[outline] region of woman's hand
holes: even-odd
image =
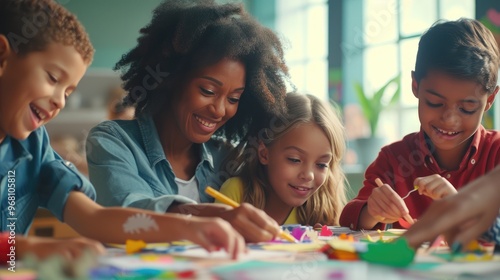
[[[419,177],[414,180],[414,185],[418,187],[418,191],[421,195],[425,195],[433,199],[433,200],[437,200],[457,193],[457,191],[453,185],[447,180],[438,174],[434,174],[429,176],[423,177]]]

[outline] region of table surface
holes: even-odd
[[[381,279],[385,280],[408,279],[500,279],[500,254],[496,253],[492,260],[468,262],[446,261],[422,250],[418,251],[412,264],[404,268],[396,268],[372,264],[362,261],[348,261],[328,260],[325,254],[315,251],[296,250],[299,246],[287,251],[283,251],[287,245],[273,243],[249,244],[248,254],[243,255],[237,260],[230,260],[225,252],[220,251],[209,253],[195,245],[181,243],[177,244],[151,244],[140,253],[130,255],[126,254],[123,246],[108,247],[106,255],[96,258],[95,256],[83,257],[78,261],[70,264],[70,269],[60,260],[49,259],[42,262],[26,261],[22,262],[15,274],[19,277],[24,273],[28,275],[37,275],[43,279],[54,279],[63,271],[70,271],[81,279],[167,279],[178,278],[201,279],[360,279]],[[0,279],[33,279],[36,277],[12,278],[13,274],[2,268],[0,272]],[[307,247],[313,245],[305,243],[297,245]],[[281,251],[274,251],[279,247]]]

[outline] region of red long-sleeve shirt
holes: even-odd
[[[349,227],[354,230],[359,230],[358,224],[361,212],[376,185],[375,179],[380,178],[383,182],[389,184],[401,196],[406,195],[414,186],[413,182],[417,177],[421,177],[438,174],[444,177],[457,189],[483,175],[500,163],[500,131],[487,130],[481,125],[474,135],[470,146],[462,160],[458,169],[453,171],[442,170],[438,165],[425,142],[424,132],[413,133],[406,136],[400,141],[391,144],[382,148],[377,158],[366,170],[363,185],[356,197],[346,205],[341,214],[339,225]],[[412,217],[417,219],[429,206],[433,200],[426,196],[417,193],[410,196],[404,200]],[[386,225],[378,223],[373,229],[382,229]],[[394,228],[402,228],[399,224],[395,223]]]

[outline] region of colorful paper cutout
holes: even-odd
[[[332,236],[333,234],[333,233],[325,224],[323,227],[322,225],[321,232],[320,230],[319,236]]]
[[[125,246],[125,250],[127,254],[133,254],[139,252],[146,247],[146,243],[144,241],[140,240],[127,240]]]
[[[401,226],[402,227],[405,229],[409,229],[411,226],[411,224],[404,219],[403,218],[399,218],[398,221],[398,222]]]
[[[302,241],[305,234],[306,230],[299,227],[294,227],[290,234],[296,239],[300,241]]]
[[[380,242],[368,243],[368,247],[366,252],[361,252],[359,257],[363,260],[373,263],[392,266],[395,267],[403,267],[407,266],[412,263],[415,256],[415,250],[409,247],[408,243],[405,238],[399,238],[389,242]]]

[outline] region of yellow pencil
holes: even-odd
[[[230,198],[221,193],[214,189],[209,186],[208,185],[205,191],[208,195],[209,195],[218,200],[226,204],[235,208],[241,206],[236,202]],[[297,241],[293,236],[288,233],[284,231],[280,231],[280,237],[294,243],[298,243],[298,239]]]

